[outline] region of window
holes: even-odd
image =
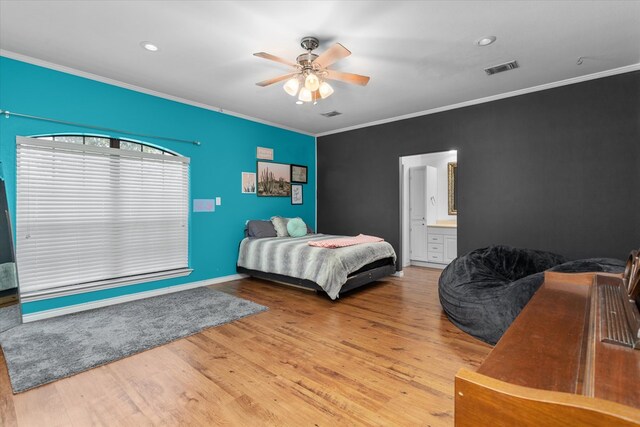
[[[120,148],[124,150],[137,151],[142,151],[142,145],[140,144],[126,141],[122,141],[120,144]]]
[[[16,245],[21,294],[26,299],[68,294],[188,274],[189,159],[140,143],[96,136],[55,135],[51,137],[17,138],[17,204]]]
[[[67,135],[57,134],[59,135],[50,135],[38,136],[37,139],[48,140],[52,140],[62,142],[109,148],[119,148],[119,149],[157,154],[175,155],[173,153],[139,142],[130,141],[125,139],[116,138],[112,138],[104,136],[80,135],[75,135],[71,134]]]

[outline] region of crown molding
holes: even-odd
[[[318,138],[325,136],[378,125],[442,112],[466,107],[531,93],[592,80],[640,70],[640,63],[633,64],[626,66],[531,87],[463,102],[379,120],[314,134],[309,132],[227,110],[214,106],[175,96],[79,70],[14,52],[0,49],[1,56],[77,76],[123,88],[196,107],[290,131]]]
[[[592,80],[611,76],[640,70],[640,63],[630,65],[608,70],[549,83],[477,99],[466,101],[459,103],[394,117],[351,126],[335,130],[315,134],[316,138],[325,136],[349,131],[393,122],[418,117],[442,112],[484,103],[531,93]]]
[[[104,83],[153,96],[200,108],[239,118],[298,133],[310,136],[316,136],[312,133],[294,128],[289,127],[276,123],[249,116],[210,105],[194,101],[149,89],[91,73],[72,68],[14,52],[0,49],[0,56],[5,57],[38,66]]]

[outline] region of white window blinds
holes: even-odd
[[[87,289],[133,280],[137,277],[167,276],[188,268],[189,158],[140,152],[18,137],[17,152],[16,251],[21,294],[25,296],[44,295],[53,291]]]

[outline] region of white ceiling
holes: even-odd
[[[236,1],[232,2],[196,1],[4,1],[0,2],[0,49],[192,101],[312,134],[320,134],[346,128],[640,63],[640,1],[502,1],[410,2],[393,1],[311,2]],[[320,53],[337,41],[352,51],[352,55],[336,64],[334,69],[372,76],[369,85],[363,88],[336,81],[334,95],[315,106],[308,104],[300,106],[277,84],[262,89],[254,83],[288,72],[286,66],[252,56],[254,52],[264,51],[293,60],[302,51],[298,41],[308,34],[321,39]],[[482,68],[515,59],[521,68],[489,77]],[[480,49],[473,42],[486,35],[497,35],[497,43]],[[142,40],[158,44],[160,51],[152,54],[139,47]],[[328,119],[319,114],[336,109],[344,114]],[[575,64],[579,57],[585,58],[582,65]]]

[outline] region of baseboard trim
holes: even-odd
[[[178,292],[191,289],[247,278],[248,276],[244,274],[234,274],[231,275],[173,286],[146,291],[110,298],[48,310],[41,311],[33,313],[23,314],[23,323],[27,323],[74,313],[85,311],[98,308],[151,297]]]
[[[412,260],[411,263],[412,266],[431,268],[443,270],[447,265],[446,264],[442,264],[427,262],[418,261]]]

